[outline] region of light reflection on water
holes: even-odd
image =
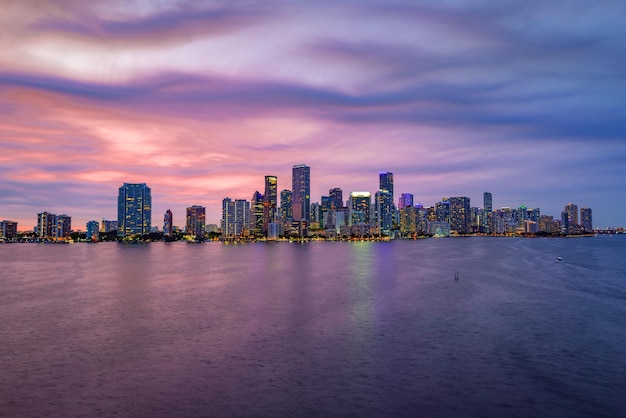
[[[144,245],[103,244],[89,245],[0,245],[2,268],[0,279],[0,411],[8,416],[208,416],[591,416],[616,416],[626,411],[624,377],[626,368],[623,321],[626,310],[625,239],[540,240],[473,238],[386,242],[326,243],[262,243],[242,245],[163,243]]]

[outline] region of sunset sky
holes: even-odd
[[[207,223],[219,223],[222,198],[251,198],[255,190],[263,191],[264,175],[278,175],[278,190],[291,188],[291,166],[304,163],[311,167],[312,203],[336,186],[342,188],[346,199],[351,191],[377,191],[379,171],[394,172],[396,201],[401,193],[414,193],[416,202],[429,206],[447,196],[470,196],[472,206],[482,206],[482,192],[492,192],[494,207],[527,205],[556,218],[567,203],[592,207],[595,227],[626,225],[626,1],[548,1],[296,1],[126,1],[87,2],[83,0],[35,1],[3,1],[0,22],[0,218],[18,221],[20,230],[32,229],[39,211],[72,215],[73,229],[85,229],[86,220],[116,219],[117,190],[123,182],[145,182],[152,188],[153,224],[161,229],[164,211],[172,209],[175,225],[184,226],[184,208],[196,204],[207,206]]]

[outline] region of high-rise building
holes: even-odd
[[[401,210],[406,207],[412,207],[414,204],[414,198],[413,194],[409,193],[403,193],[399,199],[398,205],[398,209]]]
[[[492,193],[488,192],[484,192],[483,195],[483,208],[484,210],[489,212],[493,211],[492,198]]]
[[[198,237],[202,237],[204,233],[206,221],[206,208],[202,206],[197,205],[193,205],[193,206],[186,208],[186,234]]]
[[[583,231],[588,233],[593,231],[592,213],[592,209],[587,207],[584,207],[580,209],[580,218],[581,224]]]
[[[264,196],[259,191],[255,191],[251,200],[250,205],[250,213],[248,218],[250,227],[250,232],[255,236],[261,236],[263,233],[264,209]]]
[[[303,164],[298,165],[294,165],[292,169],[292,196],[293,218],[294,221],[299,221],[304,220],[308,222],[310,218],[310,167]]]
[[[293,217],[292,198],[292,194],[291,190],[286,189],[281,191],[280,196],[280,217],[284,224],[291,223]]]
[[[329,197],[331,200],[331,205],[330,209],[336,209],[344,207],[343,197],[342,190],[341,188],[334,188],[329,190]]]
[[[119,188],[118,199],[118,236],[137,235],[143,235],[148,234],[151,230],[151,189],[144,183],[125,183]]]
[[[350,202],[351,224],[352,225],[366,224],[370,222],[370,216],[371,194],[370,192],[350,192]]]
[[[46,212],[42,212],[37,214],[37,236],[40,238],[51,239],[56,240],[69,238],[72,232],[71,225],[71,217],[65,214],[59,215]]]
[[[570,217],[566,210],[565,210],[561,212],[561,234],[569,234],[570,232]]]
[[[169,208],[165,213],[164,216],[163,233],[164,237],[172,237],[173,235],[173,216],[172,212]]]
[[[392,222],[393,214],[391,193],[386,190],[379,190],[375,195],[375,201],[374,214],[379,233],[385,232],[388,233],[391,231],[393,223]]]
[[[450,205],[450,230],[455,231],[460,234],[467,234],[470,230],[470,199],[467,197],[452,197],[449,199]]]
[[[229,198],[224,198],[222,204],[222,218],[221,222],[222,238],[239,238],[245,235],[249,222],[251,211],[249,202],[243,199],[238,199],[233,201]],[[258,192],[256,192],[260,198],[258,204],[261,210],[259,218],[262,223],[262,195]]]
[[[277,176],[265,176],[265,188],[263,216],[263,223],[262,232],[266,237],[268,233],[269,224],[276,221],[277,209]]]
[[[379,172],[379,189],[388,192],[391,198],[391,202],[394,203],[394,186],[393,173],[389,172]]]
[[[0,237],[9,239],[12,238],[16,238],[17,236],[17,222],[8,220],[2,220],[4,221],[0,221]]]
[[[568,203],[565,207],[565,213],[567,214],[569,226],[570,229],[579,224],[578,217],[578,206],[572,203]]]
[[[87,222],[86,227],[86,239],[89,241],[97,241],[99,238],[99,228],[100,226],[98,222],[94,220],[92,220]]]
[[[117,220],[109,220],[105,218],[102,218],[100,233],[105,233],[115,231],[119,230],[118,229],[118,224]]]
[[[436,203],[435,207],[436,219],[437,222],[445,222],[450,223],[450,203],[449,199],[445,198],[441,201]]]

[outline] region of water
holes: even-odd
[[[450,238],[395,242],[207,244],[161,243],[130,245],[112,243],[63,245],[0,244],[0,416],[149,416],[268,416],[424,416],[439,417],[624,416],[626,412],[626,236],[571,239]]]

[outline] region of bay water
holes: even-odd
[[[375,242],[246,243],[54,244],[0,244],[0,417],[44,416],[155,417],[185,416],[300,417],[405,417],[541,417],[626,416],[626,236],[569,239],[533,239],[478,237]]]

